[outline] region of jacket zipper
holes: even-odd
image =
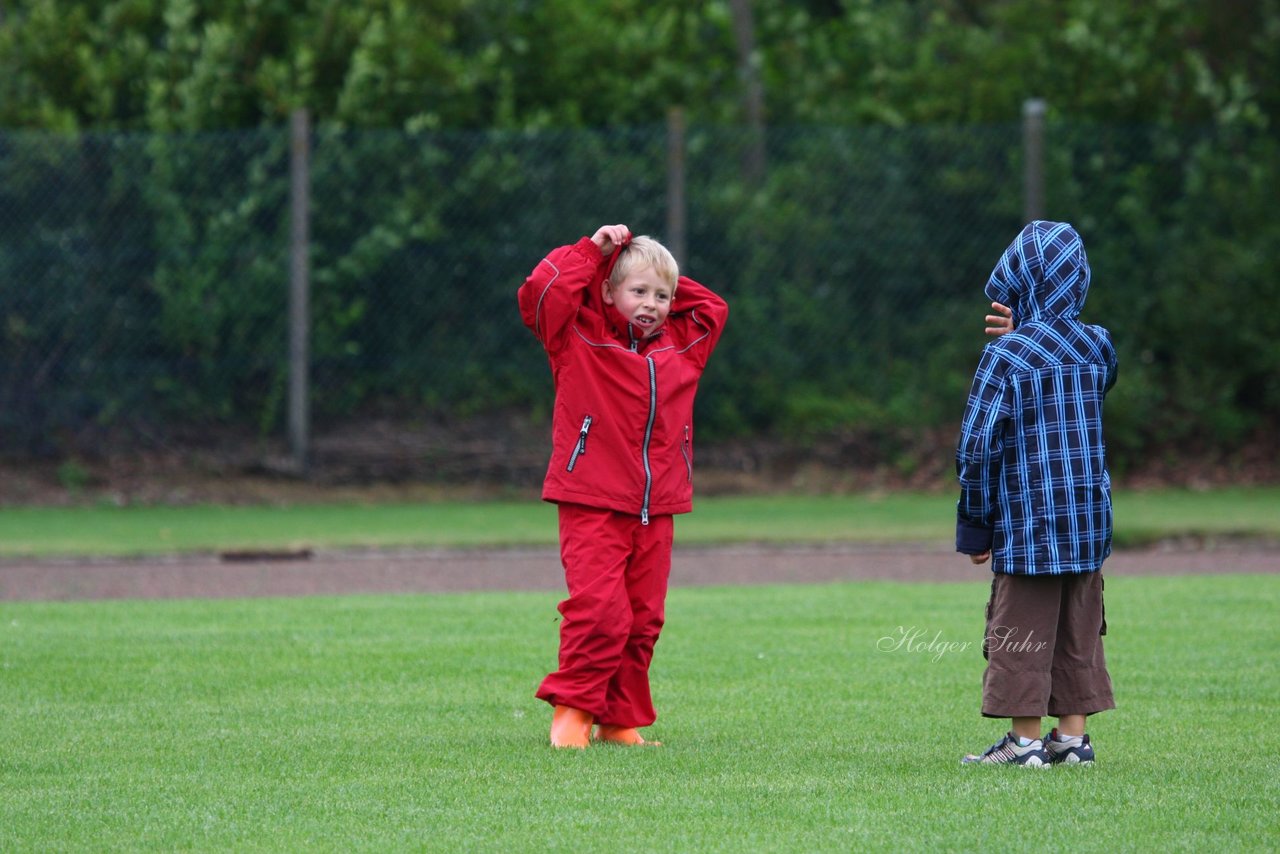
[[[684,440],[681,447],[682,456],[683,456],[687,471],[687,481],[692,484],[692,464],[690,450],[690,439],[689,426],[685,424],[684,431]]]
[[[646,426],[642,451],[642,457],[645,473],[645,484],[643,502],[641,510],[641,524],[647,526],[649,522],[649,507],[652,483],[652,472],[649,456],[649,452],[657,406],[656,365],[652,357],[645,357],[648,367],[650,390],[650,403],[648,419]]]
[[[568,463],[566,471],[573,472],[579,457],[585,453],[588,434],[593,421],[592,415],[585,415],[579,434],[577,443]]]
[[[651,357],[645,356],[649,375],[650,395],[650,403],[648,419],[646,425],[642,449],[642,461],[645,473],[645,485],[640,516],[642,525],[647,526],[649,522],[649,508],[653,477],[649,456],[649,452],[657,407],[656,364]],[[628,323],[628,331],[631,351],[637,353],[640,341],[635,334],[633,325]]]

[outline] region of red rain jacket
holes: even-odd
[[[681,276],[668,318],[655,334],[645,340],[614,307],[604,305],[601,288],[619,254],[615,251],[606,259],[593,241],[588,237],[554,250],[540,262],[517,292],[522,319],[547,350],[556,391],[553,419],[553,447],[542,494],[544,501],[574,503],[639,515],[645,525],[651,515],[686,513],[692,510],[693,404],[699,378],[727,320],[728,306],[721,298],[694,280]]]

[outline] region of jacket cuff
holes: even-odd
[[[598,264],[604,257],[601,248],[588,236],[583,236],[574,246]]]
[[[993,539],[993,528],[978,525],[963,519],[957,519],[956,536],[956,552],[973,555],[982,554],[991,550]]]

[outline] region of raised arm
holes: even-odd
[[[522,321],[548,350],[555,348],[562,332],[566,329],[583,303],[587,289],[595,278],[603,257],[598,246],[588,237],[583,237],[577,243],[555,249],[538,264],[520,287],[517,295]]]
[[[725,300],[705,286],[690,278],[681,275],[671,310],[673,317],[685,318],[694,326],[690,341],[690,352],[703,366],[717,344],[729,315],[729,309]]]
[[[603,276],[605,259],[630,239],[630,232],[626,225],[606,225],[599,228],[592,237],[583,237],[575,243],[555,249],[544,258],[522,284],[517,296],[523,322],[548,350],[555,349],[562,334],[583,304],[589,288]]]

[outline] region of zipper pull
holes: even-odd
[[[584,419],[579,434],[579,438],[567,464],[566,471],[573,472],[580,456],[584,454],[586,450],[586,446],[589,430],[593,420],[591,415],[584,416]]]
[[[641,522],[643,526],[649,525],[649,512],[647,508],[643,508],[641,512]]]

